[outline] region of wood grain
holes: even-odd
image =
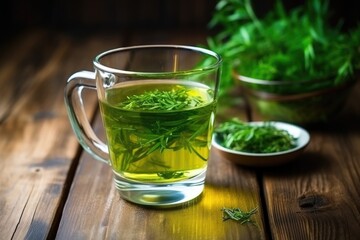
[[[360,194],[359,187],[360,171],[360,147],[360,108],[356,97],[360,94],[360,84],[358,83],[349,99],[349,103],[344,110],[334,121],[327,124],[309,129],[311,136],[311,142],[303,156],[289,165],[265,171],[263,180],[266,200],[272,236],[273,239],[358,239],[360,232]]]
[[[66,190],[66,184],[73,170],[79,146],[70,127],[63,101],[63,91],[66,81],[70,74],[80,67],[91,69],[91,58],[106,46],[107,41],[93,41],[89,38],[86,42],[72,39],[65,35],[39,31],[35,31],[24,34],[16,45],[9,48],[5,55],[9,57],[9,61],[2,61],[0,68],[2,73],[0,81],[1,87],[1,104],[3,108],[0,125],[0,157],[1,163],[0,174],[1,178],[0,193],[0,231],[1,239],[45,239],[56,222],[56,218],[61,212]],[[90,116],[94,114],[96,107],[95,97],[90,96],[86,110]]]

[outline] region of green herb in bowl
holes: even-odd
[[[285,151],[296,147],[296,141],[295,137],[290,134],[286,130],[277,128],[270,122],[266,122],[262,125],[253,125],[246,123],[235,118],[228,121],[220,124],[215,130],[215,132],[219,141],[220,145],[230,149],[243,152],[258,153],[271,153]]]
[[[286,9],[281,0],[277,0],[273,8],[264,16],[258,17],[252,5],[250,0],[219,0],[210,23],[210,27],[218,29],[218,33],[208,38],[208,47],[222,55],[223,59],[223,70],[221,92],[222,96],[238,82],[244,94],[253,109],[257,111],[264,120],[282,121],[305,125],[327,121],[338,115],[346,101],[349,92],[359,76],[360,68],[360,25],[347,31],[341,29],[341,20],[338,25],[330,24],[329,0],[310,0],[296,8]]]
[[[290,10],[286,10],[281,0],[277,0],[273,8],[264,17],[258,18],[250,0],[219,0],[209,26],[220,30],[208,39],[208,46],[222,55],[224,62],[222,83],[224,88],[233,87],[232,75],[234,68],[240,75],[256,79],[280,81],[298,81],[311,80],[318,81],[313,85],[309,84],[300,86],[296,91],[306,92],[318,87],[325,87],[329,84],[335,85],[348,80],[360,69],[360,25],[346,32],[341,29],[341,20],[337,26],[330,25],[329,0],[309,0],[304,4]],[[326,82],[324,86],[317,80],[332,78],[333,82]]]
[[[212,145],[222,158],[239,165],[255,167],[262,167],[273,166],[285,163],[300,156],[310,141],[310,134],[303,128],[289,123],[272,121],[270,122],[263,121],[253,122],[244,122],[236,118],[234,118],[218,125],[214,130],[214,136],[212,141]]]

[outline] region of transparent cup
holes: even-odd
[[[207,166],[210,153],[214,121],[218,96],[221,60],[219,55],[209,50],[192,46],[170,45],[142,45],[115,49],[100,53],[93,61],[95,72],[84,71],[76,72],[68,79],[65,89],[65,102],[72,127],[82,147],[96,159],[109,164],[113,171],[115,184],[122,198],[141,205],[164,207],[175,206],[197,198],[203,191]],[[84,109],[82,91],[87,88],[96,90],[105,131],[107,143],[102,142],[95,134],[86,116]]]

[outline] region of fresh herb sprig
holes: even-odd
[[[171,150],[175,151],[184,149],[195,154],[204,161],[207,161],[207,157],[197,150],[208,146],[207,132],[211,124],[209,123],[211,114],[215,109],[215,102],[209,103],[200,95],[202,93],[197,90],[187,88],[178,85],[169,90],[165,90],[153,89],[140,94],[129,95],[125,101],[120,102],[116,106],[117,111],[130,110],[127,114],[132,115],[133,121],[127,122],[126,118],[122,118],[123,123],[121,128],[117,128],[112,132],[116,133],[113,137],[115,143],[116,152],[122,154],[121,166],[117,166],[119,169],[126,170],[131,164],[141,160],[155,152],[162,152],[166,150]],[[174,172],[168,172],[159,174],[165,179],[172,178],[180,178],[182,173]],[[147,120],[141,131],[133,125],[139,118],[143,118]],[[117,126],[116,123],[119,119],[106,118],[105,120],[108,126]],[[165,169],[169,167],[154,158],[151,163]],[[190,108],[189,112],[179,112]],[[112,115],[116,116],[121,115],[122,113]],[[153,112],[157,113],[155,119]]]
[[[200,96],[193,96],[187,93],[190,91],[180,86],[176,86],[178,87],[168,91],[162,91],[157,89],[143,93],[144,94],[134,95],[128,96],[126,101],[123,101],[119,106],[124,109],[134,110],[153,111],[160,111],[181,110],[187,108],[196,107],[204,103]]]
[[[252,125],[244,122],[236,118],[230,120],[222,123],[214,130],[216,137],[220,142],[221,145],[225,147],[233,150],[254,153],[271,153],[289,150],[296,146],[296,139],[290,134],[285,130],[279,129],[274,126],[271,122],[266,122],[262,125]]]
[[[205,157],[196,150],[196,147],[202,147],[207,146],[207,141],[197,137],[204,135],[207,129],[208,123],[203,121],[203,117],[201,116],[189,119],[173,120],[174,121],[168,120],[165,126],[158,121],[152,123],[148,123],[148,128],[144,129],[141,133],[134,128],[119,129],[119,141],[125,148],[121,151],[124,155],[124,158],[121,169],[127,169],[130,163],[133,163],[140,160],[154,152],[158,151],[162,152],[167,149],[170,149],[175,151],[183,148],[195,153],[201,160],[208,161]],[[192,131],[192,135],[186,135],[182,133],[185,131]]]
[[[251,0],[219,0],[209,25],[210,29],[215,27],[218,31],[216,35],[209,37],[207,47],[221,54],[223,58],[222,93],[234,85],[231,72],[235,69],[238,74],[249,77],[265,80],[275,80],[279,81],[288,80],[292,81],[334,79],[333,86],[353,78],[360,69],[360,24],[355,28],[345,32],[341,29],[341,25],[329,26],[329,5],[328,0],[310,0],[305,4],[287,11],[280,0],[276,1],[274,8],[261,18],[257,16],[251,4]],[[307,84],[299,85],[299,92],[306,91]]]
[[[231,219],[237,221],[238,221],[242,224],[249,223],[254,223],[254,222],[251,218],[251,216],[255,214],[257,212],[257,208],[255,208],[247,212],[248,211],[244,211],[239,208],[225,208],[225,207],[221,209],[223,213],[223,221],[225,221]]]

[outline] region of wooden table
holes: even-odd
[[[63,88],[68,77],[77,70],[93,70],[91,61],[96,54],[108,49],[128,45],[155,43],[199,44],[205,42],[206,35],[199,31],[177,32],[124,32],[84,35],[42,30],[25,31],[1,45],[0,72],[0,239],[214,239],[360,239],[360,106],[359,102],[360,84],[356,85],[343,112],[331,123],[318,128],[309,129],[311,136],[311,142],[303,155],[289,164],[274,168],[250,168],[234,165],[213,151],[209,164],[205,190],[199,200],[174,209],[154,209],[141,207],[122,200],[114,188],[111,169],[106,165],[95,160],[81,149],[70,126],[63,101]],[[256,224],[243,224],[233,221],[222,221],[222,207],[236,207],[247,210],[257,207],[258,211],[252,218]],[[94,92],[88,92],[86,110],[98,134],[104,135]],[[231,112],[220,106],[218,120],[234,116],[247,120],[241,99],[230,103]]]

